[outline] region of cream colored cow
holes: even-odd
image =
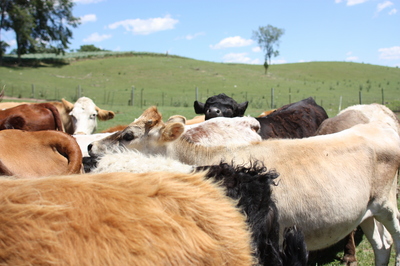
[[[400,138],[396,131],[385,123],[378,122],[358,125],[338,133],[301,139],[274,139],[233,147],[220,146],[216,147],[205,147],[191,143],[179,136],[184,132],[184,122],[173,119],[165,123],[161,120],[161,116],[155,108],[146,112],[126,129],[109,137],[92,143],[89,155],[100,154],[111,147],[118,145],[131,149],[136,149],[146,154],[162,154],[188,164],[197,165],[217,164],[222,160],[239,164],[257,160],[262,160],[269,169],[275,169],[280,174],[273,192],[280,215],[279,217],[280,229],[295,225],[303,229],[308,249],[315,250],[330,246],[349,234],[359,224],[374,249],[376,265],[387,265],[390,257],[390,250],[393,238],[396,249],[396,265],[400,266],[400,235],[399,212],[397,208],[396,193],[397,178],[395,174],[400,164]],[[379,227],[375,221],[381,222],[385,227]],[[350,209],[348,202],[353,202]]]

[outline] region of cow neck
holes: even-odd
[[[193,165],[206,165],[214,163],[218,164],[221,160],[228,161],[232,160],[234,152],[234,150],[231,150],[226,147],[222,146],[205,147],[188,141],[187,139],[180,138],[171,144],[167,149],[167,157],[169,157],[178,160],[183,163]]]

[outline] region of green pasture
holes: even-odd
[[[383,103],[393,110],[400,111],[400,69],[366,64],[343,62],[315,62],[274,65],[270,66],[267,76],[262,65],[216,63],[160,54],[127,53],[87,54],[83,55],[69,54],[56,60],[47,61],[36,55],[34,67],[18,67],[11,64],[10,58],[5,61],[9,64],[0,68],[0,85],[5,91],[5,96],[15,98],[2,101],[51,100],[59,100],[63,98],[74,102],[80,95],[92,98],[98,106],[104,109],[113,110],[117,116],[109,121],[99,122],[98,131],[120,124],[128,124],[138,117],[149,106],[156,105],[165,118],[179,113],[190,119],[196,115],[193,108],[193,100],[205,101],[209,96],[224,93],[234,98],[237,102],[250,101],[245,115],[257,116],[263,111],[279,107],[311,96],[325,109],[330,117],[336,115],[338,111],[354,104]],[[373,253],[369,243],[362,237],[357,252],[360,266],[373,265]],[[342,256],[342,248],[326,261],[309,265],[341,265],[338,258]],[[129,105],[133,96],[133,105]],[[390,259],[393,266],[394,257]]]
[[[91,54],[73,58],[71,54],[64,55],[65,64],[39,64],[35,67],[18,67],[6,66],[0,67],[0,85],[5,88],[5,95],[20,98],[34,98],[46,100],[58,100],[62,98],[73,101],[80,96],[89,96],[101,107],[111,109],[118,113],[117,118],[107,123],[100,123],[99,129],[118,123],[129,123],[146,108],[156,104],[166,117],[175,114],[181,114],[189,118],[194,117],[193,102],[196,98],[204,102],[208,97],[222,92],[232,97],[238,102],[249,101],[249,106],[246,114],[256,116],[263,111],[271,109],[312,96],[327,111],[329,116],[336,115],[339,110],[351,105],[362,103],[383,102],[388,105],[396,105],[400,100],[400,69],[373,65],[344,62],[316,62],[274,65],[270,66],[268,74],[264,74],[263,66],[257,65],[216,63],[160,54],[138,53],[120,54],[100,54],[99,58]],[[129,106],[133,91],[133,106]]]

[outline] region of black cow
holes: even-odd
[[[247,101],[239,104],[233,99],[223,93],[215,96],[209,97],[205,103],[203,103],[196,101],[194,103],[194,107],[196,114],[205,114],[205,120],[207,120],[216,117],[243,117],[249,103]]]
[[[328,116],[325,110],[321,106],[317,105],[313,98],[310,97],[297,102],[285,105],[281,107],[267,116],[258,118],[256,118],[260,123],[260,129],[259,133],[263,139],[274,138],[301,138],[313,136],[320,125]]]
[[[268,115],[268,116],[255,118],[260,122],[261,127],[259,133],[263,139],[274,138],[302,138],[314,135],[319,126],[328,116],[326,112],[321,106],[317,105],[313,98],[311,97],[297,102],[285,105]],[[222,93],[218,95],[208,98],[205,104],[195,101],[194,104],[195,112],[198,114],[205,114],[205,120],[219,116],[228,117],[243,116],[249,102],[238,103],[230,97]]]
[[[279,235],[278,212],[274,201],[271,197],[271,186],[274,185],[274,179],[278,177],[277,173],[273,171],[267,171],[266,167],[260,162],[254,162],[251,167],[237,166],[233,166],[226,163],[221,163],[218,165],[196,167],[197,171],[204,170],[208,170],[207,177],[212,178],[226,188],[226,195],[238,201],[237,205],[247,218],[247,222],[251,230],[253,246],[260,265],[305,266],[308,260],[308,255],[304,238],[303,232],[294,226],[285,229],[284,238],[283,250],[279,250]]]

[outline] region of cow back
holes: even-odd
[[[259,133],[263,139],[276,138],[301,138],[313,136],[320,125],[328,116],[325,110],[321,106],[317,105],[313,98],[310,97],[301,101],[283,106],[265,117],[256,118],[260,123],[261,128]]]
[[[82,173],[82,155],[79,146],[73,137],[63,132],[50,130],[48,131],[36,131],[32,132],[13,129],[0,131],[0,172],[4,175],[14,175],[20,177],[33,178],[51,175],[70,174]]]

